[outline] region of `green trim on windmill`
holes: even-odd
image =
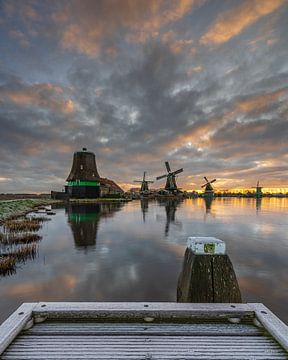
[[[97,212],[93,213],[73,213],[69,214],[68,218],[69,220],[75,223],[85,222],[98,221],[100,216],[99,213],[95,213]]]
[[[100,186],[100,182],[96,181],[87,181],[75,180],[73,181],[68,181],[68,186]]]

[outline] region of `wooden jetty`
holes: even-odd
[[[2,360],[45,359],[138,359],[182,359],[287,359],[288,343],[288,327],[262,304],[178,303],[143,303],[71,302],[57,303],[42,302],[38,303],[23,303],[0,327],[0,352]]]

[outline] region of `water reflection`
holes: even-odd
[[[210,214],[211,212],[211,207],[213,199],[213,197],[211,196],[206,196],[204,197],[206,212],[206,214]]]
[[[113,203],[108,203],[80,204],[76,204],[70,203],[66,208],[66,212],[68,216],[68,222],[71,228],[73,235],[75,246],[76,248],[80,248],[95,247],[100,219],[101,218],[113,217],[114,213],[118,211],[123,207],[123,203]]]
[[[169,199],[163,199],[159,198],[157,200],[160,206],[165,206],[166,217],[165,232],[164,230],[165,236],[166,237],[168,237],[169,233],[170,225],[171,223],[179,227],[183,226],[182,225],[181,221],[177,220],[175,216],[177,210],[183,202],[185,200],[177,198]]]
[[[257,214],[261,211],[261,207],[262,197],[257,197],[256,200],[256,214]]]
[[[55,209],[56,215],[51,217],[51,221],[46,222],[39,233],[43,238],[39,243],[38,256],[32,261],[28,261],[17,265],[17,274],[0,278],[0,323],[23,302],[44,301],[175,301],[177,285],[182,266],[184,274],[188,274],[192,266],[192,259],[185,255],[187,236],[215,236],[225,240],[241,290],[241,296],[244,302],[263,302],[284,321],[288,322],[287,302],[288,296],[288,276],[287,269],[288,247],[288,198],[268,198],[262,197],[261,210],[256,214],[256,198],[214,198],[211,204],[205,208],[206,204],[203,198],[189,199],[182,201],[145,201],[140,205],[139,201],[124,203],[86,204],[84,208],[79,210],[79,204],[66,210],[60,207]],[[186,284],[182,274],[182,298],[186,288],[191,290],[189,296],[185,301],[195,301],[195,290],[193,295],[191,289],[197,289],[191,282],[191,275]],[[198,270],[198,275],[192,278],[199,284],[204,284],[203,271]],[[234,302],[236,295],[229,299]],[[230,259],[226,259],[228,269]],[[203,216],[208,216],[205,222]]]
[[[242,301],[241,293],[231,260],[228,255],[195,255],[190,248],[187,248],[183,260],[182,270],[178,278],[177,295],[177,302],[206,303],[241,303]]]
[[[148,208],[149,200],[146,198],[141,198],[140,202],[141,204],[141,209],[143,217],[143,221],[145,224],[146,215],[148,212]]]

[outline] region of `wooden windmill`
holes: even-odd
[[[259,181],[257,181],[257,183],[256,187],[253,187],[256,189],[255,193],[255,197],[257,198],[261,198],[263,194],[262,193],[262,188],[263,187],[259,186]]]
[[[140,193],[144,193],[149,191],[148,183],[149,185],[149,183],[153,183],[155,181],[147,180],[146,179],[146,173],[144,170],[143,179],[141,180],[134,180],[134,182],[141,183]]]
[[[204,178],[206,182],[206,183],[201,186],[202,188],[205,187],[204,196],[213,196],[214,194],[214,190],[211,184],[215,182],[217,180],[215,179],[214,179],[210,181],[208,179],[205,175]]]
[[[68,182],[67,188],[67,192],[71,198],[96,198],[100,196],[100,177],[97,170],[95,156],[94,152],[88,152],[86,148],[83,148],[82,151],[78,151],[74,153],[72,168],[68,177],[66,181]]]
[[[175,192],[179,192],[179,189],[177,188],[176,181],[176,175],[182,172],[183,172],[183,168],[177,170],[172,172],[168,161],[166,161],[165,164],[167,170],[167,174],[162,175],[157,177],[156,180],[162,179],[163,178],[167,178],[166,182],[165,189],[166,190],[173,193]]]

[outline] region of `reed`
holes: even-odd
[[[30,243],[32,244],[26,244],[21,246],[14,250],[12,255],[14,255],[17,261],[24,262],[28,259],[35,259],[37,255],[37,245],[34,243]]]
[[[37,231],[42,227],[41,222],[35,219],[28,219],[24,218],[26,219],[16,220],[11,220],[5,221],[4,226],[5,231],[14,232],[23,232],[28,231],[33,232]]]
[[[51,221],[51,218],[43,216],[44,217],[32,217],[31,219],[39,222],[40,223],[46,222],[47,221]]]
[[[42,239],[42,236],[32,233],[26,233],[18,235],[17,233],[17,235],[14,233],[9,233],[4,236],[1,238],[0,236],[0,242],[5,245],[16,244],[26,244],[34,242],[36,242]]]
[[[4,276],[9,275],[10,275],[16,272],[16,257],[13,255],[9,255],[7,256],[0,256],[0,275]]]

